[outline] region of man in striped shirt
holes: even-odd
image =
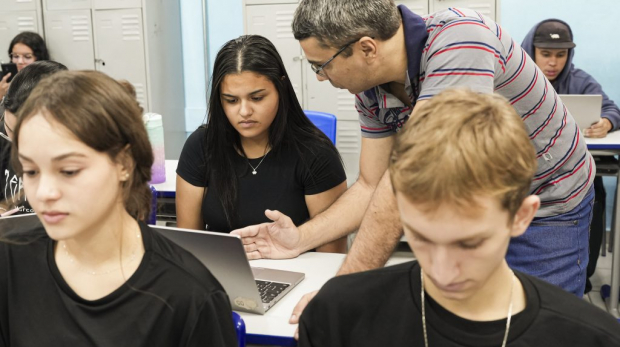
[[[386,171],[394,137],[420,105],[446,88],[465,87],[480,93],[498,93],[506,98],[522,118],[536,151],[538,168],[530,192],[540,197],[541,208],[525,234],[511,242],[506,260],[511,267],[558,285],[578,296],[583,295],[588,254],[588,233],[593,195],[591,187],[596,169],[582,135],[552,86],[534,62],[498,24],[472,10],[452,8],[421,18],[403,5],[396,7],[392,0],[302,0],[295,14],[293,30],[319,80],[328,80],[336,87],[348,89],[355,97],[363,137],[358,181],[327,210],[298,228],[285,216],[273,210],[266,213],[275,223],[242,229],[236,233],[242,235],[250,258],[281,258],[290,257],[359,229],[357,236],[339,275],[383,266],[403,233],[389,179]]]

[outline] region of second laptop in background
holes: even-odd
[[[593,124],[597,123],[601,119],[602,101],[602,95],[598,94],[589,95],[575,94],[561,94],[559,96],[571,115],[572,115],[581,131],[588,128]]]

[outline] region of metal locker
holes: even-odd
[[[48,11],[65,10],[90,9],[91,9],[92,5],[91,0],[44,0],[44,9]]]
[[[408,7],[411,11],[421,16],[427,15],[429,12],[429,5],[427,0],[402,0],[398,1],[395,1],[397,5],[402,4],[403,4]]]
[[[93,0],[93,9],[97,10],[98,9],[119,9],[138,8],[142,7],[142,0]]]
[[[48,11],[44,12],[46,36],[46,42],[52,59],[64,64],[71,70],[76,70],[95,69],[91,10],[67,10],[65,11]]]
[[[0,0],[0,12],[23,11],[36,10],[37,6],[38,0]]]
[[[301,105],[303,102],[302,79],[302,54],[300,45],[293,36],[291,26],[296,4],[286,4],[282,5],[268,5],[246,6],[246,32],[249,34],[254,34],[263,36],[269,39],[277,49],[283,60],[285,67],[298,98]]]
[[[10,62],[10,59],[8,55],[8,51],[10,43],[15,36],[21,32],[25,31],[38,32],[38,28],[37,11],[12,11],[10,12],[0,12],[0,60],[4,62]]]
[[[144,40],[141,9],[122,9],[118,10],[94,10],[95,68],[116,79],[125,79],[132,83],[136,90],[138,100],[144,109],[149,109],[148,102]]]

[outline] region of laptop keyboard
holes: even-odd
[[[290,284],[286,283],[272,282],[259,280],[255,280],[263,303],[269,303],[274,300],[277,296],[290,286]]]

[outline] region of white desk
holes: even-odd
[[[294,333],[297,327],[288,323],[290,317],[294,308],[302,296],[312,291],[320,289],[324,283],[335,275],[345,258],[344,254],[308,252],[294,259],[280,260],[268,260],[264,259],[250,261],[250,265],[254,267],[261,267],[302,272],[306,274],[305,279],[293,289],[264,315],[260,315],[249,313],[239,312],[246,324],[247,343],[255,343],[277,345],[292,345]],[[412,260],[412,257],[393,257],[388,262],[388,266]]]
[[[612,152],[616,152],[620,151],[620,131],[617,131],[610,133],[604,138],[597,139],[591,138],[586,138],[586,143],[588,148],[591,152],[600,150]]]
[[[176,171],[178,164],[178,160],[165,160],[165,169],[166,181],[162,183],[152,185],[157,191],[159,197],[167,197],[174,198],[176,191]]]
[[[620,313],[618,309],[618,303],[620,296],[620,238],[618,234],[620,231],[620,203],[616,203],[614,212],[615,216],[615,223],[614,228],[616,234],[613,241],[611,279],[611,285],[610,296],[605,299],[608,312],[612,314],[615,318],[620,318]],[[587,147],[593,155],[616,155],[620,154],[620,131],[616,131],[608,134],[605,138],[597,139],[586,138]],[[620,196],[620,167],[619,172],[616,196]]]
[[[269,260],[263,259],[250,261],[250,265],[254,267],[261,267],[302,272],[306,275],[304,280],[295,287],[264,315],[259,315],[250,313],[238,312],[246,323],[247,343],[281,344],[283,340],[289,340],[293,338],[296,326],[288,323],[293,309],[302,296],[312,291],[320,289],[325,282],[334,276],[345,258],[344,254],[310,252],[301,255],[295,259],[279,260]],[[265,339],[272,339],[268,341],[256,339],[261,337]]]

